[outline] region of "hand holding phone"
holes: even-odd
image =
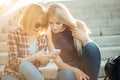
[[[54,49],[54,50],[49,53],[52,54],[57,54],[61,53],[61,50],[59,49]]]

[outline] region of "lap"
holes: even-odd
[[[10,75],[3,75],[1,78],[1,80],[20,80],[14,76]],[[21,78],[22,80],[26,80],[24,76],[22,74]]]
[[[6,76],[2,76],[1,79],[2,80],[19,80],[19,79],[13,76],[9,75],[4,75]]]

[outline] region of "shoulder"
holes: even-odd
[[[21,32],[20,27],[12,27],[9,31],[8,36],[17,36],[19,34],[20,36]]]
[[[23,33],[23,30],[19,27],[13,27],[8,31],[11,33]]]

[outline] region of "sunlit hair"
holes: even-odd
[[[89,30],[83,22],[79,20],[75,20],[68,10],[63,4],[59,3],[53,3],[49,5],[47,9],[48,18],[55,18],[60,22],[68,26],[70,30],[74,30],[75,27],[81,28],[88,36]],[[81,56],[82,52],[82,45],[81,41],[75,38],[74,39],[74,45],[80,54]]]
[[[27,6],[21,16],[18,24],[19,24],[21,28],[26,32],[24,33],[30,34],[34,28],[36,23],[36,18],[37,20],[38,16],[42,16],[44,18],[41,18],[45,20],[43,21],[46,21],[47,24],[47,17],[46,12],[44,8],[45,7],[41,7],[43,6],[39,4],[31,4]],[[47,28],[47,26],[43,26],[41,27]]]

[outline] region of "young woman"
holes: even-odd
[[[21,16],[19,23],[19,26],[12,29],[10,31],[8,35],[8,40],[9,56],[9,60],[7,66],[5,68],[2,78],[2,80],[44,80],[43,76],[41,74],[37,68],[41,65],[46,65],[49,61],[49,57],[47,56],[45,50],[46,52],[47,41],[45,36],[41,36],[40,33],[41,32],[47,30],[47,18],[46,11],[41,5],[35,4],[29,4],[31,5],[27,6],[25,10]]]
[[[61,53],[58,55],[59,54],[55,54],[51,55],[51,57],[57,65],[59,69],[57,78],[59,79],[57,80],[97,80],[99,71],[101,58],[99,48],[95,43],[91,41],[89,35],[88,36],[89,30],[83,22],[79,20],[75,20],[70,13],[67,8],[63,5],[59,3],[53,3],[48,6],[47,12],[49,20],[49,25],[51,30],[50,31],[48,36],[48,40],[50,41],[48,46],[50,50],[59,49],[61,49]]]

